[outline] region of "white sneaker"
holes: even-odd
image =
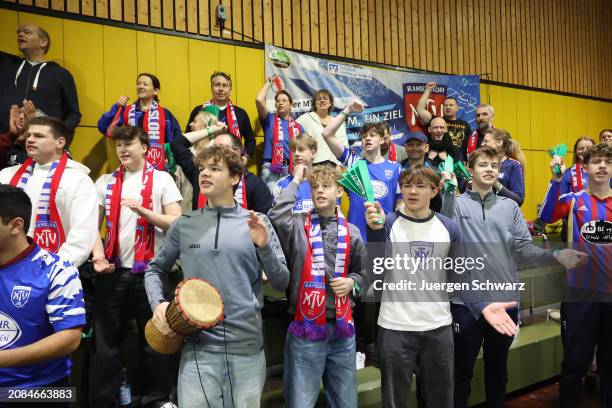
[[[356,369],[359,370],[365,368],[365,365],[366,357],[365,353],[360,352],[356,352]]]

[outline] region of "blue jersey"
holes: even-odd
[[[293,213],[304,213],[309,211],[313,209],[314,207],[311,195],[310,185],[308,181],[304,181],[299,184],[296,197],[295,203],[293,209]],[[282,190],[285,189],[294,179],[293,175],[289,175],[282,178],[276,183],[276,187],[274,193],[275,200]]]
[[[262,127],[264,132],[264,141],[263,160],[268,162],[272,160],[272,150],[274,138],[274,119],[276,115],[269,112],[265,119],[261,120]],[[281,127],[283,134],[283,139],[284,157],[287,162],[290,155],[290,142],[289,123],[287,119],[280,119]],[[303,133],[303,128],[298,122],[294,122],[296,127],[298,128],[298,134]]]
[[[612,232],[612,196],[602,199],[589,194],[583,190],[560,195],[561,183],[552,180],[541,210],[540,219],[546,223],[551,223],[568,216],[568,241],[574,249],[587,253],[589,257],[587,265],[567,271],[568,287],[587,289],[612,294]]]
[[[384,160],[383,162],[377,163],[366,162],[371,180],[375,198],[380,204],[386,215],[395,211],[395,204],[397,200],[401,199],[401,190],[399,185],[400,165]],[[348,190],[350,203],[349,208],[348,221],[358,227],[361,233],[363,240],[367,243],[364,199],[360,196]],[[345,167],[350,167],[355,164],[359,157],[355,151],[346,147],[339,159]]]
[[[521,200],[521,205],[525,195],[525,185],[523,169],[519,161],[511,158],[506,158],[500,165],[498,176],[499,182],[505,187],[517,195]]]
[[[16,261],[0,267],[0,350],[9,350],[29,345],[60,331],[85,325],[85,310],[82,288],[77,269],[70,263],[42,249],[36,245],[32,245],[22,257]],[[72,363],[69,356],[30,365],[6,368],[0,368],[0,387],[34,387],[47,385],[69,376]]]

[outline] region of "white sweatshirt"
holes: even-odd
[[[77,267],[83,264],[88,258],[93,248],[98,232],[98,206],[96,192],[93,182],[88,175],[90,171],[87,167],[75,161],[69,159],[61,179],[56,196],[56,204],[65,234],[66,239],[57,254],[70,261]],[[43,165],[35,164],[33,173],[24,189],[32,201],[32,214],[28,236],[33,236],[37,205],[43,184],[47,176],[51,163]],[[21,166],[17,165],[0,170],[0,184],[9,184],[13,176]]]

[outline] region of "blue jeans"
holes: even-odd
[[[178,390],[178,400],[180,408],[198,408],[202,407],[219,408],[259,408],[266,374],[265,354],[263,350],[254,355],[242,355],[206,352],[192,343],[188,342],[183,345],[179,371]]]
[[[355,337],[347,339],[339,339],[334,336],[335,322],[326,323],[331,336],[326,340],[312,341],[287,333],[284,352],[283,384],[286,407],[291,408],[307,408],[314,407],[319,395],[321,378],[323,382],[327,406],[331,408],[357,408],[357,391]]]

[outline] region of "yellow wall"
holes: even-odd
[[[2,9],[0,16],[0,50],[17,54],[15,31],[20,22],[32,22],[44,27],[51,35],[52,47],[49,53],[50,58],[62,64],[71,71],[76,81],[83,118],[76,134],[72,149],[76,159],[91,167],[93,178],[109,169],[104,141],[96,128],[97,118],[114,103],[120,95],[134,96],[136,73],[148,71],[156,74],[162,83],[161,103],[175,115],[182,126],[186,123],[191,108],[209,98],[209,77],[213,70],[221,70],[231,73],[234,82],[232,100],[248,111],[257,133],[261,133],[256,114],[254,98],[264,79],[263,50],[241,47],[75,21]],[[528,219],[534,218],[536,205],[545,193],[549,178],[547,147],[564,142],[571,148],[575,139],[584,134],[595,138],[601,128],[612,127],[612,104],[584,99],[490,85],[481,85],[481,100],[495,106],[495,126],[507,129],[520,143],[525,152],[528,163],[526,175],[526,199],[523,209]]]

